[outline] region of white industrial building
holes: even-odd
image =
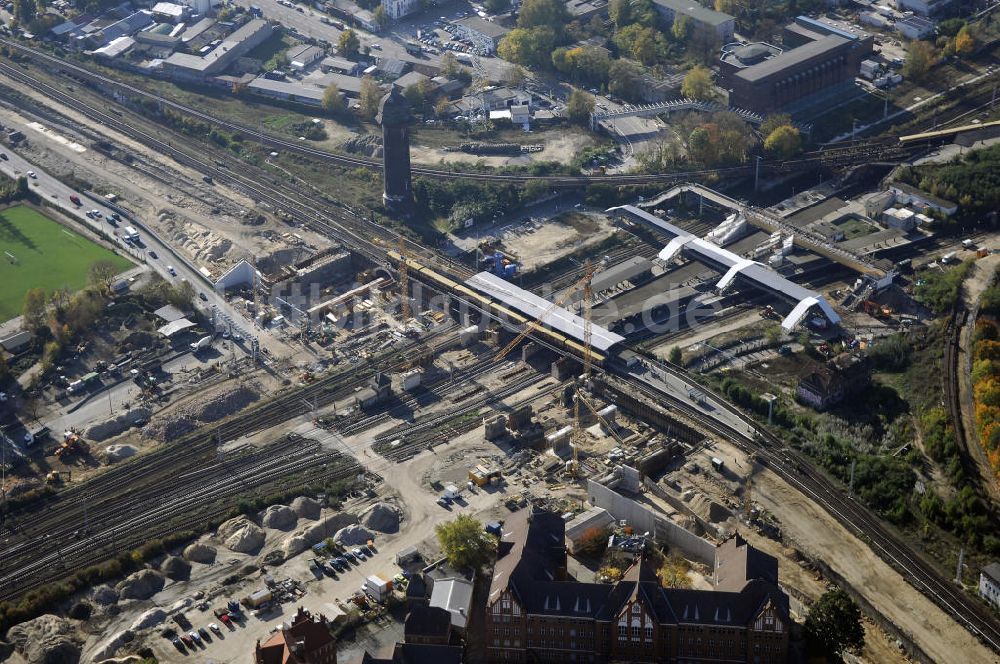
[[[420,8],[420,3],[416,0],[382,0],[381,4],[387,16],[392,20],[398,20],[416,11]]]
[[[1000,563],[996,562],[992,562],[981,571],[979,586],[979,592],[982,597],[996,608],[1000,608]]]

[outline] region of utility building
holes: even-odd
[[[413,203],[411,181],[408,125],[410,121],[409,104],[397,88],[393,86],[389,93],[384,96],[379,105],[377,120],[382,127],[383,137],[383,147],[384,185],[383,202],[387,213],[396,216],[405,216],[411,211]]]

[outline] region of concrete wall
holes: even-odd
[[[714,566],[716,548],[714,544],[697,536],[678,525],[660,516],[633,500],[615,492],[590,479],[587,488],[589,504],[603,508],[618,520],[625,520],[639,532],[651,532],[657,541],[693,560]]]

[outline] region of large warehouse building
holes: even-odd
[[[729,105],[763,114],[783,111],[792,113],[821,99],[844,93],[845,88],[852,86],[860,68],[860,62],[872,55],[873,41],[870,35],[859,31],[851,32],[818,22],[797,20],[789,29],[796,39],[786,39],[794,48],[784,50],[765,44],[729,44],[723,50],[720,65],[724,87],[729,89]]]

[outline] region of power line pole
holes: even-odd
[[[849,492],[852,497],[854,494],[854,482],[855,472],[856,460],[852,460],[850,475]]]
[[[963,585],[961,580],[964,558],[964,547],[960,548],[960,550],[956,570],[955,583],[959,585]]]

